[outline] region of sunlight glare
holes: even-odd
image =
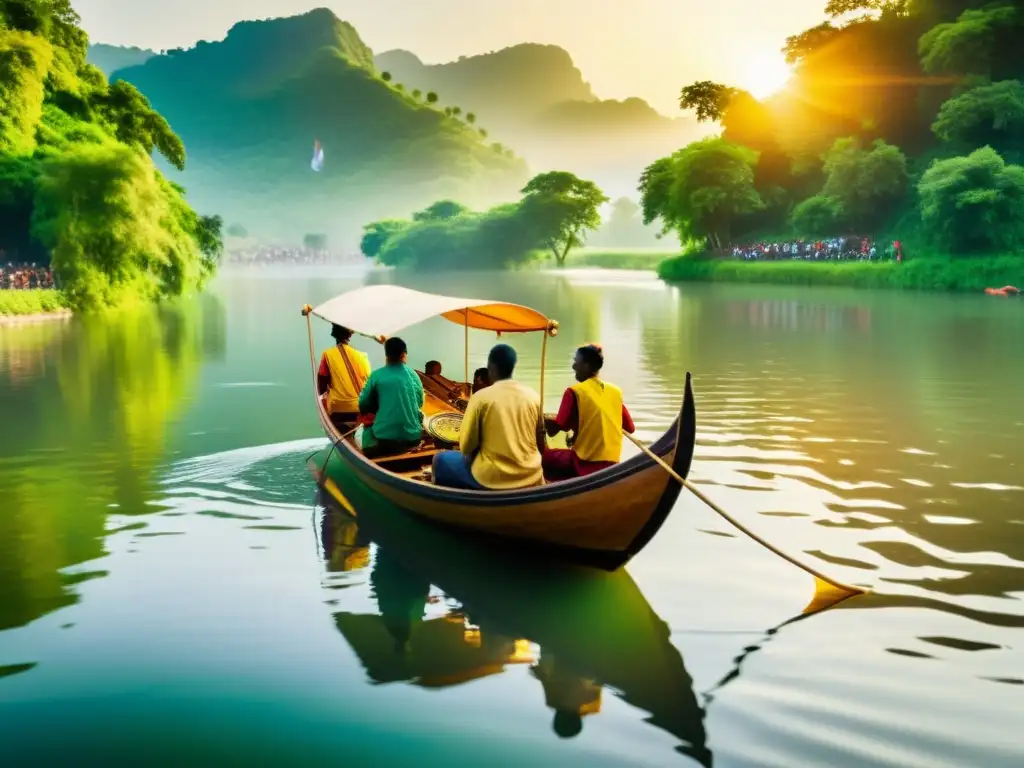
[[[745,76],[738,85],[759,100],[772,96],[786,86],[792,75],[792,71],[782,54],[764,54],[753,57],[747,62]]]

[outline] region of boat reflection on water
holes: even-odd
[[[670,641],[668,625],[657,616],[625,569],[609,572],[542,561],[527,561],[417,520],[374,496],[357,497],[358,490],[346,488],[346,496],[330,481],[318,497],[323,508],[321,526],[325,557],[331,570],[366,566],[369,556],[360,554],[371,540],[376,546],[370,577],[380,615],[339,612],[333,617],[339,630],[359,658],[373,684],[401,682],[435,690],[502,673],[512,665],[529,665],[531,674],[542,686],[545,703],[553,712],[553,731],[567,739],[581,733],[584,718],[600,713],[604,689],[651,715],[646,721],[681,740],[677,750],[710,767],[704,724],[705,714],[679,652]],[[357,522],[353,515],[360,507],[368,511]]]

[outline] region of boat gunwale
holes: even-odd
[[[343,439],[328,417],[321,401],[316,398],[321,424],[340,456],[357,471],[394,488],[422,498],[451,503],[468,503],[478,506],[515,506],[534,503],[556,501],[567,496],[596,491],[655,466],[656,462],[642,452],[624,461],[586,476],[533,487],[504,490],[474,490],[450,488],[413,480],[391,471],[370,460]],[[651,447],[651,452],[663,459],[679,449],[677,438],[681,435],[683,427],[692,432],[691,426],[682,423],[693,414],[692,374],[687,372],[684,399],[679,413],[673,423]],[[692,458],[692,445],[683,449]],[[689,468],[690,461],[680,474],[685,477]],[[677,464],[675,455],[669,465]],[[668,486],[679,484],[671,481]]]

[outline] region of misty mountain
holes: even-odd
[[[353,245],[363,222],[384,217],[405,215],[440,198],[455,197],[475,206],[512,198],[528,176],[525,164],[505,149],[488,145],[478,129],[384,81],[374,69],[372,53],[353,27],[323,8],[299,16],[235,24],[222,42],[201,41],[189,50],[172,50],[111,74],[136,86],[183,139],[188,154],[185,172],[167,174],[188,189],[189,200],[204,210],[219,211],[228,223],[240,223],[254,235],[300,239],[305,232],[327,232],[336,244],[342,238]],[[322,143],[325,165],[319,174],[309,167],[315,139]]]
[[[155,51],[133,47],[126,47],[98,43],[88,45],[87,62],[95,66],[108,76],[116,70],[143,64],[149,59],[157,55]]]
[[[565,169],[594,180],[613,195],[634,193],[640,172],[649,163],[710,132],[690,118],[670,118],[656,111],[645,101],[636,97],[620,101],[598,99],[566,50],[552,45],[523,44],[490,53],[460,58],[449,63],[426,64],[410,51],[393,50],[375,56],[376,67],[407,88],[438,93],[439,104],[475,114],[477,124],[489,131],[490,135],[515,148],[536,170]]]

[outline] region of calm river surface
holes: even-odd
[[[599,271],[402,278],[359,270],[271,269],[223,274],[210,294],[173,309],[0,330],[0,751],[4,765],[66,763],[384,764],[409,765],[1021,766],[1024,751],[1024,303],[986,298],[743,286],[666,286],[647,274]],[[600,339],[607,351],[606,378],[622,386],[642,437],[653,440],[675,417],[687,369],[695,374],[699,445],[691,478],[752,529],[838,578],[869,586],[877,593],[795,621],[813,596],[812,578],[740,535],[686,493],[654,542],[623,571],[592,588],[533,574],[422,538],[418,571],[317,502],[303,461],[325,442],[313,415],[306,330],[299,308],[365,283],[397,280],[413,288],[529,303],[562,322],[549,350],[548,410],[557,405],[575,344]],[[453,379],[462,371],[462,328],[437,319],[405,332],[414,363],[437,357]],[[540,339],[518,340],[521,378],[537,386]],[[475,603],[428,582],[436,571],[473,590]],[[471,366],[481,365],[494,336],[472,333]],[[405,654],[394,651],[395,627],[410,638]],[[317,323],[317,346],[329,344],[326,325]],[[376,365],[381,348],[362,341]]]

